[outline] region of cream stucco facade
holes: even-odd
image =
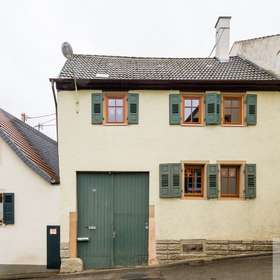
[[[148,171],[150,176],[149,195],[150,205],[155,205],[155,240],[170,239],[174,240],[183,239],[252,240],[269,240],[280,235],[280,193],[278,176],[280,168],[279,156],[280,152],[280,133],[279,129],[280,111],[280,92],[255,92],[258,98],[257,117],[257,126],[225,127],[219,125],[195,127],[169,126],[169,95],[171,91],[139,91],[139,124],[118,126],[91,125],[91,94],[94,90],[81,90],[77,94],[72,91],[58,91],[58,136],[60,163],[61,189],[61,210],[62,242],[69,242],[69,212],[76,211],[76,171]],[[212,163],[223,160],[244,161],[248,163],[257,163],[257,198],[251,200],[237,199],[233,200],[181,199],[159,199],[159,163],[178,163],[182,161],[197,161],[195,160],[208,161]],[[76,105],[77,99],[79,103],[78,109]]]
[[[1,250],[0,259],[0,264],[21,264],[46,265],[46,257],[47,252],[46,247],[47,242],[46,229],[46,225],[59,225],[59,199],[60,185],[52,185],[48,183],[27,166],[4,141],[0,138],[0,171],[1,175],[0,192],[5,192],[14,193],[15,197],[15,223],[11,225],[0,225],[0,246]]]

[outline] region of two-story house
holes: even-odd
[[[94,268],[149,264],[172,261],[194,255],[221,255],[271,251],[271,239],[280,235],[280,192],[278,178],[280,167],[280,132],[279,128],[280,112],[280,81],[276,76],[237,56],[228,57],[230,17],[220,17],[216,24],[216,54],[214,58],[177,58],[129,57],[94,55],[76,55],[65,63],[58,78],[51,80],[57,91],[58,129],[58,142],[60,162],[61,196],[61,234],[62,258],[62,265],[80,263],[79,258],[83,261],[85,268]],[[77,84],[76,91],[73,76],[73,69]]]

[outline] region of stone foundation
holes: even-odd
[[[257,241],[253,240],[249,241],[237,240],[158,240],[156,246],[156,250],[157,258],[159,263],[168,263],[173,261],[186,259],[197,258],[202,258],[206,256],[219,256],[247,254],[268,252],[272,252],[272,241]]]
[[[70,258],[70,253],[69,244],[68,242],[64,242],[60,244],[60,249],[61,263],[60,272],[63,273],[68,273],[81,272],[83,269],[83,263],[81,259],[79,258]]]
[[[63,242],[61,243],[60,244],[60,255],[61,259],[68,258],[70,257],[70,253],[69,244],[68,242]]]

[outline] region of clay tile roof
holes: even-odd
[[[0,109],[0,136],[12,149],[22,161],[34,171],[48,182],[52,184],[59,184],[59,176],[58,155],[57,142],[25,123],[8,113],[2,109]]]
[[[168,58],[146,57],[133,57],[115,56],[93,55],[82,55],[78,54],[73,56],[72,63],[74,69],[75,75],[77,79],[102,80],[188,80],[219,80],[224,81],[231,80],[257,81],[264,80],[277,80],[277,77],[252,63],[237,56],[231,57],[228,62],[221,62],[215,58]],[[64,64],[58,79],[65,79],[74,77],[69,59]]]

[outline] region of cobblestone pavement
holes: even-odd
[[[191,265],[182,264],[171,267],[152,268],[144,270],[135,270],[119,272],[108,272],[104,273],[79,275],[74,276],[52,277],[51,280],[59,279],[70,280],[74,279],[79,280],[144,280],[203,280],[272,280],[272,256],[266,256],[264,257],[258,257],[235,259],[220,260],[208,263]]]

